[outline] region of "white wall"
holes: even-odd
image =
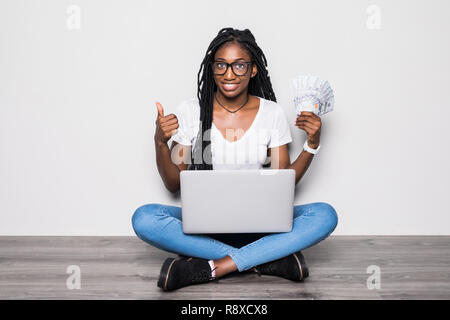
[[[294,140],[290,147],[291,161],[298,156],[306,135],[293,125],[294,111],[288,79],[297,75],[314,74],[328,80],[335,90],[336,104],[335,111],[323,117],[322,148],[297,188],[296,204],[320,201],[331,203],[338,212],[340,220],[334,235],[397,234],[450,234],[448,196],[450,184],[449,120],[450,48],[448,35],[450,27],[450,1],[392,1],[326,0],[320,1],[148,1],[111,1],[1,0],[0,8],[0,235],[133,235],[130,219],[135,209],[142,204],[153,202],[179,205],[179,198],[174,198],[165,189],[156,167],[153,139],[157,112],[154,102],[159,100],[170,114],[182,100],[196,96],[197,73],[209,43],[222,27],[250,28],[266,55],[275,92],[289,119]],[[70,5],[77,5],[81,10],[80,29],[70,29],[75,21],[73,11],[66,12]],[[376,9],[380,9],[380,29],[370,29],[377,24]]]

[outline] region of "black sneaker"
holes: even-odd
[[[256,272],[261,276],[261,274],[278,276],[287,279],[294,281],[301,281],[309,276],[309,271],[305,261],[304,257],[300,251],[286,257],[260,265],[255,267],[254,270]]]
[[[209,281],[214,280],[208,260],[196,258],[181,259],[167,258],[162,267],[157,285],[165,291],[172,290],[191,285],[209,282]]]

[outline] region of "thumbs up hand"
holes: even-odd
[[[168,140],[176,133],[179,126],[177,117],[173,114],[170,114],[164,117],[164,110],[162,106],[159,102],[156,102],[156,106],[158,111],[156,122],[155,141],[162,143],[167,143]]]

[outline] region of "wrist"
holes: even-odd
[[[305,141],[303,147],[303,149],[307,152],[311,153],[312,154],[317,154],[320,148],[320,144],[311,143],[311,144],[307,141]]]
[[[313,143],[308,141],[307,144],[310,148],[315,149],[317,149],[319,147],[320,143],[321,142],[317,143]]]
[[[160,141],[160,140],[156,138],[154,139],[155,143],[156,148],[157,147],[161,147],[167,145],[167,142]]]

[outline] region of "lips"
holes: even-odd
[[[240,84],[234,83],[223,83],[222,86],[225,91],[234,91],[239,85]]]

